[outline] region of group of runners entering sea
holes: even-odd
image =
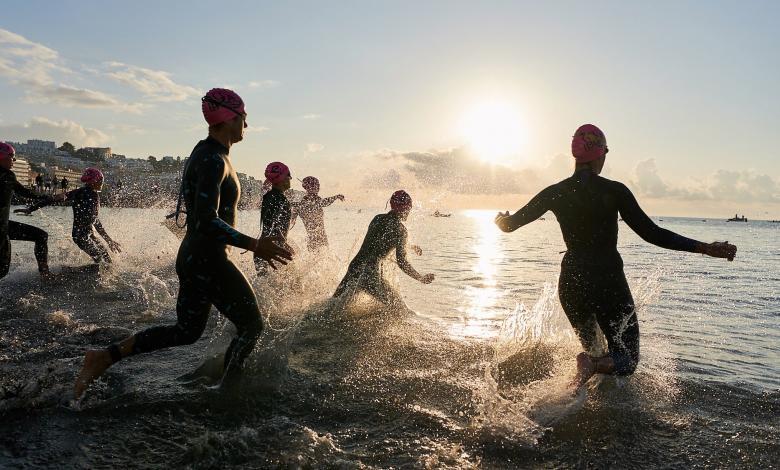
[[[244,101],[232,90],[215,88],[202,97],[202,113],[208,125],[208,137],[196,144],[183,170],[180,197],[186,217],[186,230],[175,263],[179,283],[176,324],[147,328],[103,349],[87,351],[74,388],[75,398],[81,398],[89,385],[114,364],[126,357],[169,347],[195,343],[203,334],[212,305],[235,325],[237,331],[225,354],[220,386],[235,384],[264,327],[255,292],[242,271],[228,258],[230,246],[253,251],[259,276],[292,260],[295,254],[286,239],[292,219],[300,215],[306,229],[308,250],[315,251],[327,246],[323,209],[344,196],[319,197],[319,181],[312,176],[302,179],[306,197],[292,205],[284,194],[290,187],[292,173],[286,164],[273,161],[264,172],[269,189],[264,196],[261,210],[262,234],[256,239],[235,229],[240,184],[229,155],[231,146],[243,140],[248,118]],[[515,214],[499,213],[494,222],[503,232],[511,232],[553,211],[560,226],[567,249],[562,261],[558,292],[561,304],[585,351],[576,356],[576,373],[571,386],[576,391],[595,374],[631,375],[639,362],[639,332],[634,303],[617,249],[618,215],[645,241],[664,248],[734,260],[737,248],[727,242],[703,243],[658,227],[642,210],[627,186],[600,176],[608,150],[605,135],[598,127],[587,123],[576,130],[570,144],[575,162],[573,175],[543,190]],[[0,278],[9,272],[12,240],[35,242],[35,254],[41,276],[49,278],[46,231],[9,220],[12,194],[37,202],[16,212],[28,214],[46,205],[71,201],[74,214],[72,238],[96,263],[112,261],[108,251],[94,234],[93,227],[115,253],[121,251],[120,245],[109,237],[98,218],[103,175],[97,168],[87,168],[82,177],[83,187],[57,196],[42,196],[19,184],[12,170],[15,152],[11,145],[0,142]],[[400,189],[391,195],[389,212],[376,215],[370,223],[362,245],[334,293],[334,297],[362,290],[384,304],[390,301],[390,288],[381,274],[380,263],[394,252],[401,271],[425,285],[434,281],[434,274],[419,274],[407,260],[407,248],[421,255],[421,248],[407,245],[407,230],[404,223],[413,207],[412,197]],[[608,343],[608,354],[599,357],[590,354],[599,326]]]

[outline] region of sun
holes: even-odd
[[[519,112],[508,103],[499,101],[480,103],[463,114],[460,123],[460,129],[461,133],[476,156],[485,162],[497,164],[507,164],[520,153],[525,143],[526,139],[525,125]]]

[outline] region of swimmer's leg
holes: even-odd
[[[80,398],[88,386],[115,363],[127,356],[149,352],[168,347],[195,343],[202,334],[205,328],[211,306],[209,300],[204,294],[202,287],[180,278],[179,295],[177,301],[177,323],[173,325],[153,327],[142,331],[120,342],[101,350],[91,350],[86,353],[83,366],[77,378],[74,390],[76,398]]]
[[[29,225],[12,221],[9,221],[8,230],[9,240],[30,241],[35,243],[34,252],[38,266],[39,271],[42,276],[49,276],[48,255],[48,233],[42,229]]]
[[[263,328],[262,318],[257,300],[256,295],[249,282],[237,266],[228,261],[218,272],[221,281],[212,292],[211,298],[216,308],[237,327],[237,333],[231,342],[225,354],[223,383],[231,383],[239,378],[245,361],[254,348],[259,338]]]

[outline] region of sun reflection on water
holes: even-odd
[[[471,210],[464,213],[473,220],[476,226],[478,238],[472,248],[477,260],[472,269],[473,275],[464,289],[464,302],[458,309],[462,320],[451,327],[451,334],[458,337],[481,338],[485,339],[496,335],[500,319],[496,308],[503,295],[502,290],[498,288],[497,272],[499,264],[504,260],[505,256],[501,246],[501,233],[493,222],[496,213],[489,211]]]

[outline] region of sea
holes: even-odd
[[[418,272],[435,274],[435,282],[425,286],[402,274],[391,258],[383,269],[401,301],[388,308],[361,294],[344,301],[330,297],[361,243],[371,217],[385,210],[338,202],[325,210],[330,250],[309,255],[301,222],[291,229],[295,261],[269,275],[257,277],[250,253],[233,250],[231,257],[255,287],[266,326],[239,385],[227,391],[184,380],[191,372],[211,368],[230,340],[233,327],[214,309],[203,337],[194,344],[131,357],[115,365],[76,402],[71,391],[85,351],[110,344],[146,327],[174,323],[178,283],[173,265],[180,240],[161,224],[166,210],[101,208],[101,221],[123,250],[109,267],[89,269],[90,259],[70,240],[71,211],[63,206],[11,218],[49,231],[50,259],[56,279],[40,281],[30,242],[14,242],[10,275],[0,281],[0,468],[452,468],[780,468],[780,224],[760,221],[728,222],[723,219],[652,217],[662,227],[701,241],[729,241],[739,248],[734,262],[687,253],[664,250],[644,242],[621,221],[619,247],[637,307],[641,337],[641,361],[633,377],[598,376],[575,395],[569,387],[580,346],[557,300],[557,279],[565,246],[553,214],[507,235],[492,224],[496,211],[455,211],[448,217],[432,217],[434,207],[416,207],[407,222],[410,243],[420,246],[423,255],[409,257]],[[259,234],[259,211],[241,211],[237,225],[247,234]]]

